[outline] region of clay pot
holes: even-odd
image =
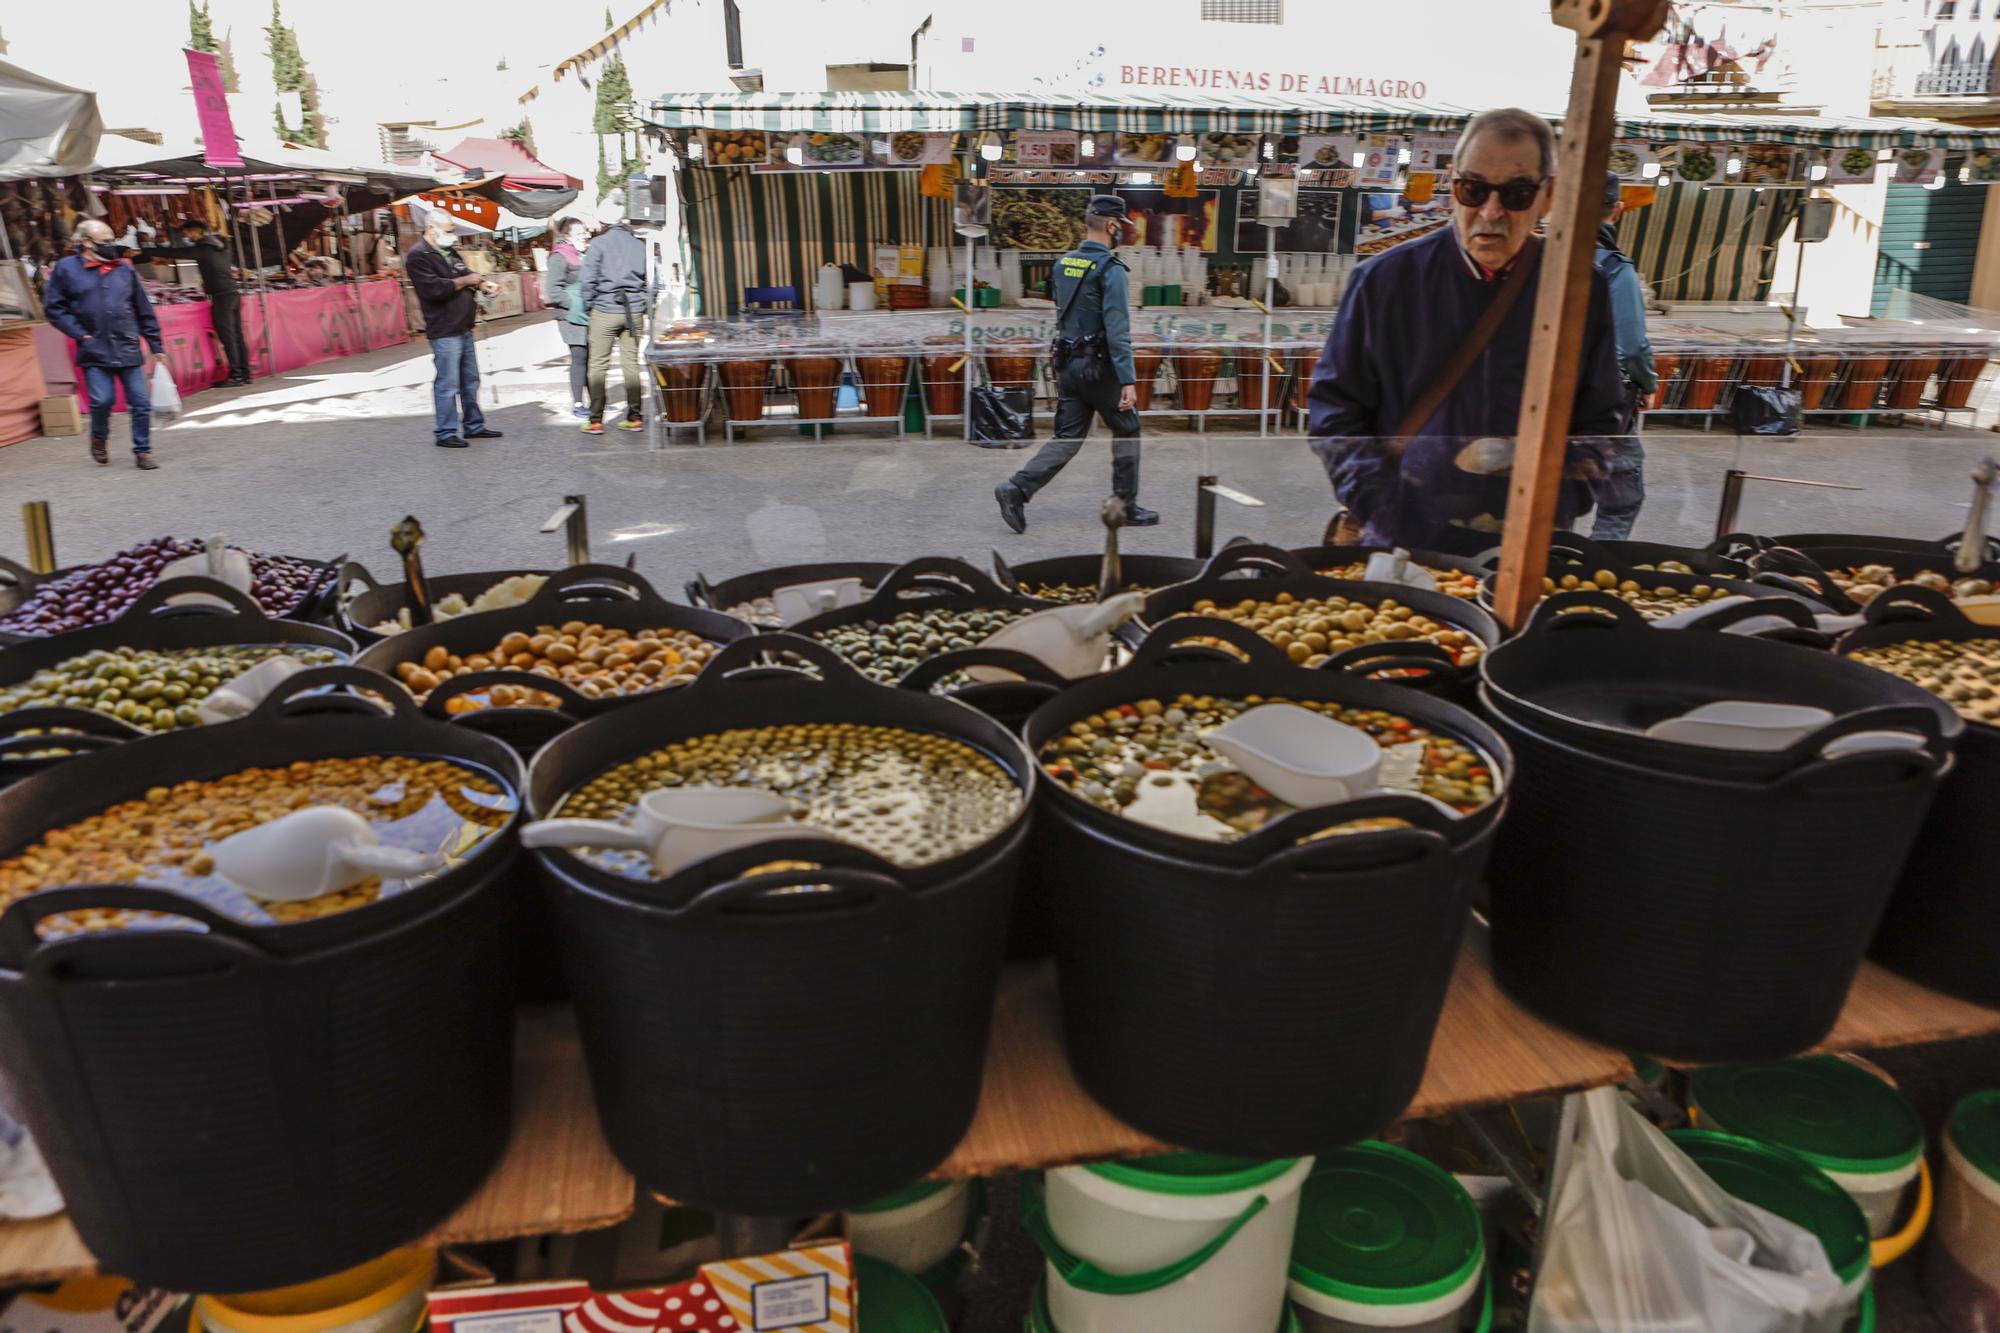
[[[1920,407],[1930,378],[1940,368],[1940,358],[1919,356],[1904,359],[1895,364],[1886,405],[1891,408],[1908,410]]]
[[[1795,383],[1800,393],[1802,411],[1815,411],[1820,409],[1833,379],[1837,373],[1840,363],[1838,356],[1821,355],[1800,358],[1801,373]]]
[[[790,360],[788,370],[797,395],[799,417],[805,420],[833,418],[843,366],[841,358],[829,356],[809,356]]]
[[[1836,397],[1835,406],[1842,410],[1865,410],[1873,407],[1881,381],[1890,365],[1890,358],[1870,355],[1849,358],[1846,362],[1847,375]]]
[[[1293,352],[1289,358],[1292,376],[1291,405],[1301,411],[1308,409],[1308,397],[1312,379],[1320,354],[1319,350]]]
[[[1968,408],[1972,393],[1988,359],[1983,351],[1955,355],[1946,362],[1942,372],[1939,406],[1949,409]]]
[[[1646,406],[1654,411],[1665,406],[1675,377],[1681,367],[1681,356],[1676,353],[1662,353],[1655,356],[1656,389]]]
[[[1163,354],[1158,347],[1140,346],[1134,349],[1136,409],[1142,412],[1150,409]]]
[[[1031,347],[1001,345],[985,352],[985,362],[988,378],[995,387],[1027,389],[1033,384],[1037,356]]]
[[[1236,356],[1237,400],[1239,406],[1246,410],[1262,410],[1266,405],[1266,364],[1261,353],[1243,352]],[[1282,400],[1284,387],[1284,373],[1274,367],[1270,372],[1268,383],[1271,399]]]
[[[1690,376],[1681,404],[1683,408],[1693,411],[1706,411],[1714,408],[1729,377],[1733,362],[1731,357],[1723,356],[1701,356],[1692,361]]]
[[[654,370],[665,420],[675,423],[693,423],[701,418],[703,407],[703,390],[708,363],[685,361],[656,363]]]
[[[1175,352],[1173,360],[1177,379],[1177,407],[1189,411],[1206,411],[1212,407],[1216,379],[1224,358],[1219,348],[1191,348]]]
[[[1756,386],[1775,386],[1779,384],[1784,366],[1783,355],[1770,356],[1758,356],[1745,359],[1740,379],[1740,384]]]
[[[724,360],[719,365],[719,373],[724,389],[729,418],[736,421],[757,421],[763,418],[771,362],[766,358]]]
[[[963,354],[962,350],[927,353],[921,359],[920,370],[927,413],[932,416],[957,416],[964,412],[964,367],[958,363]]]
[[[856,366],[864,398],[867,415],[873,417],[894,417],[900,415],[910,367],[910,358],[901,356],[864,356],[856,358]]]

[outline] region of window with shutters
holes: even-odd
[[[1200,19],[1208,21],[1273,24],[1283,24],[1283,0],[1200,0]]]

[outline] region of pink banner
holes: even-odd
[[[268,292],[262,299],[247,293],[240,304],[244,339],[252,360],[253,375],[259,378],[407,341],[400,282],[392,278],[377,278],[316,288]],[[227,364],[214,331],[208,302],[155,307],[161,325],[166,361],[184,396],[221,382],[227,376]],[[266,304],[270,315],[268,348],[264,337]],[[78,374],[78,394],[83,395],[82,375]]]
[[[542,274],[533,272],[517,273],[522,294],[524,312],[538,311],[547,308],[542,296]]]
[[[219,168],[241,168],[244,164],[240,155],[217,55],[213,53],[185,49],[203,143],[204,159],[208,166]]]

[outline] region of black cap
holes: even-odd
[[[1125,201],[1116,195],[1095,195],[1090,199],[1087,209],[1089,215],[1095,217],[1108,217],[1123,218],[1127,217]]]
[[[1605,184],[1603,201],[1606,206],[1620,202],[1622,189],[1622,180],[1616,173],[1607,172]]]

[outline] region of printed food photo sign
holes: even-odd
[[[877,165],[895,167],[916,167],[945,163],[951,159],[951,134],[908,131],[876,133],[870,145],[870,158]]]
[[[1728,145],[1708,142],[1684,142],[1675,146],[1671,171],[1673,178],[1682,182],[1696,184],[1718,184],[1724,181],[1726,164],[1730,150]]]
[[[1403,135],[1369,134],[1361,137],[1358,150],[1362,155],[1362,161],[1356,172],[1354,183],[1357,188],[1373,189],[1393,187],[1400,178],[1402,170],[1401,155],[1404,145]]]
[[[1259,161],[1260,139],[1257,135],[1229,133],[1206,133],[1201,137],[1198,159],[1202,164],[1220,167],[1241,167]]]
[[[1829,186],[1873,183],[1878,165],[1878,154],[1874,149],[1855,146],[1808,150],[1809,163],[1806,180],[1810,183]],[[1813,181],[1810,167],[1821,164],[1827,169],[1824,177]]]
[[[1631,140],[1620,140],[1613,143],[1607,159],[1607,169],[1623,181],[1633,183],[1641,183],[1647,180],[1644,169],[1654,159],[1651,145],[1643,141]]]
[[[768,161],[767,135],[762,131],[720,130],[701,130],[705,164],[712,167],[743,165],[761,165]]]
[[[1448,177],[1457,140],[1456,136],[1430,135],[1417,135],[1410,139],[1411,160],[1408,169],[1411,174],[1435,174]]]
[[[1022,167],[1074,166],[1078,163],[1078,134],[1074,131],[1046,131],[1022,130],[1013,134],[1013,160]]]
[[[1741,151],[1740,183],[1755,186],[1785,185],[1792,182],[1794,167],[1794,149],[1787,145],[1771,144],[1748,144]]]
[[[1939,177],[1945,155],[1937,149],[1919,146],[1896,149],[1894,183],[1909,185],[1928,185]]]
[[[810,131],[792,135],[786,153],[786,161],[796,168],[810,170],[851,169],[867,166],[867,155],[863,139],[857,135],[826,131]]]
[[[1989,184],[2000,180],[2000,151],[1981,149],[1968,154],[1965,160],[1965,178],[1967,183],[1978,184]]]
[[[1175,136],[1166,134],[1115,132],[1114,160],[1116,165],[1130,167],[1164,167],[1173,165],[1175,160]]]
[[[1352,169],[1358,135],[1303,135],[1299,140],[1297,163],[1302,168],[1318,171]]]

